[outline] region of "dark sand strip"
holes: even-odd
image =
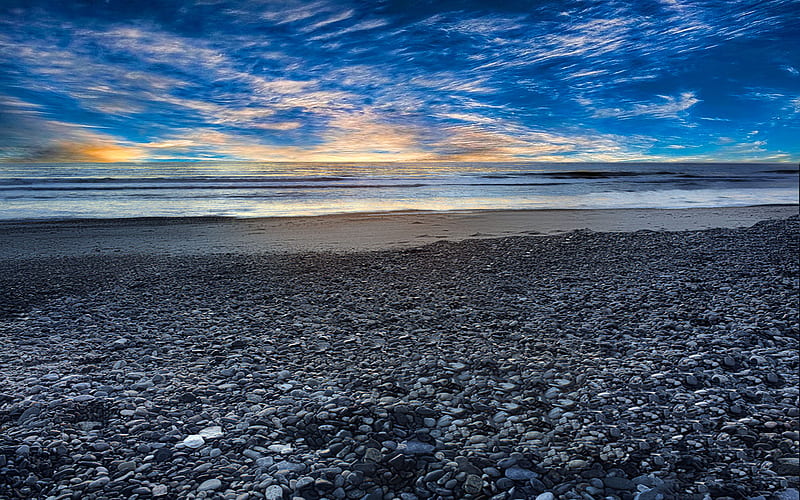
[[[395,213],[247,219],[217,218],[96,220],[34,223],[14,222],[0,223],[0,258],[13,258],[84,255],[90,254],[141,253],[179,255],[195,255],[221,253],[240,253],[251,254],[281,252],[373,250],[416,247],[430,242],[526,235],[549,235],[581,229],[603,232],[626,232],[642,230],[667,231],[697,230],[719,227],[747,227],[761,220],[786,218],[798,214],[798,205],[692,209],[546,210]]]

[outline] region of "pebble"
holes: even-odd
[[[267,487],[264,493],[265,500],[278,500],[284,497],[283,489],[278,485],[272,485]]]
[[[409,455],[418,455],[431,454],[435,450],[435,446],[428,443],[424,443],[419,441],[410,440],[412,441],[405,441],[398,444],[397,451],[404,454]]]
[[[532,479],[536,479],[540,476],[538,474],[530,470],[519,467],[511,467],[506,469],[504,473],[505,477],[514,480],[522,480],[526,481]]]
[[[90,490],[100,489],[106,486],[110,481],[109,477],[104,476],[90,482],[87,487]]]
[[[620,490],[631,490],[635,488],[635,484],[630,480],[626,478],[618,477],[612,477],[606,477],[603,481],[604,486],[610,488]]]
[[[277,453],[286,455],[292,453],[293,449],[291,445],[283,444],[272,444],[267,447],[268,450]]]
[[[205,443],[204,438],[200,435],[190,435],[185,438],[182,442],[183,445],[187,447],[192,449],[196,449],[202,447]]]
[[[117,470],[122,473],[132,471],[136,469],[136,463],[132,461],[124,461],[126,462],[122,462],[117,466]]]
[[[199,431],[198,434],[201,437],[205,439],[213,439],[218,438],[223,436],[222,426],[209,426]]]
[[[220,480],[215,478],[206,480],[198,486],[197,491],[211,491],[221,488],[222,484]]]
[[[158,484],[154,486],[153,485],[151,492],[151,494],[155,497],[164,496],[168,494],[168,488],[166,485]]]

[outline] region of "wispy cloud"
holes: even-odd
[[[689,109],[700,101],[693,92],[685,92],[677,96],[658,96],[661,101],[653,103],[635,103],[629,106],[619,108],[607,109],[599,109],[594,112],[594,116],[598,118],[607,118],[611,117],[621,119],[626,119],[643,116],[651,118],[666,119],[670,118],[674,119],[680,117],[680,113]]]
[[[508,9],[435,6],[399,10],[388,4],[292,0],[193,3],[188,11],[154,4],[150,13],[126,12],[113,21],[84,12],[80,17],[54,0],[37,7],[0,11],[1,96],[0,145],[5,158],[47,153],[65,158],[100,154],[99,144],[139,158],[227,157],[258,160],[258,155],[287,159],[493,159],[646,159],[661,137],[669,137],[675,154],[701,136],[708,145],[727,135],[750,145],[746,132],[759,129],[767,142],[747,149],[756,157],[772,154],[774,133],[785,138],[800,111],[793,85],[798,72],[781,40],[790,32],[790,2],[766,2],[755,8],[745,1],[714,3],[665,0],[656,3],[558,2],[511,14]],[[753,51],[736,50],[744,40]],[[753,116],[743,116],[742,106],[747,106]]]

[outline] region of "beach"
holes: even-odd
[[[171,255],[193,255],[227,253],[287,253],[328,251],[345,252],[411,248],[434,242],[521,236],[554,235],[576,230],[603,232],[658,231],[678,231],[751,226],[761,220],[787,218],[798,213],[798,205],[767,205],[763,206],[671,209],[520,210],[430,211],[323,215],[319,216],[250,218],[215,217],[91,219],[28,221],[0,221],[0,258],[12,258],[74,256],[91,254],[148,253]]]
[[[421,499],[425,498],[638,499],[797,499],[799,427],[798,206],[785,205],[735,208],[420,212],[241,219],[213,218],[0,222],[0,498]]]

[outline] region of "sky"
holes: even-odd
[[[800,161],[800,3],[796,0],[483,1],[199,0],[70,0],[4,0],[0,5],[0,162],[33,162],[186,160],[325,161]]]

